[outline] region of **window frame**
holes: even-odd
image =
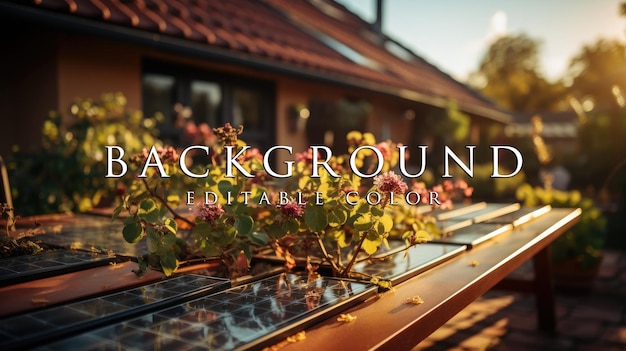
[[[220,112],[218,116],[220,125],[209,127],[214,128],[227,123],[233,123],[233,107],[234,93],[237,88],[254,91],[260,94],[260,118],[264,124],[263,130],[251,130],[244,125],[244,131],[241,137],[244,141],[255,142],[263,152],[274,145],[276,136],[276,116],[275,112],[276,98],[276,83],[271,81],[197,67],[164,62],[151,59],[144,59],[142,63],[141,77],[142,89],[142,100],[144,95],[144,75],[149,74],[158,74],[172,76],[174,80],[173,103],[180,103],[184,106],[192,106],[192,92],[191,87],[193,81],[202,81],[215,83],[220,86],[222,95]],[[160,129],[168,131],[172,135],[178,132],[173,126],[160,126]],[[145,102],[142,101],[142,108],[145,110]],[[160,111],[164,113],[173,113],[173,111]],[[197,121],[198,124],[205,121]]]

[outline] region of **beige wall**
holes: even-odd
[[[141,109],[141,51],[134,46],[112,42],[104,40],[72,35],[61,35],[59,42],[58,65],[59,88],[58,105],[63,113],[67,112],[72,103],[78,98],[90,98],[97,99],[103,94],[121,92],[126,96],[129,109]]]

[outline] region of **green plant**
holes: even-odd
[[[70,117],[64,118],[59,112],[51,112],[48,119],[44,122],[42,133],[42,149],[34,154],[16,150],[8,164],[13,190],[14,206],[20,210],[22,215],[28,215],[76,211],[87,211],[111,198],[117,190],[117,181],[103,177],[105,165],[103,161],[105,145],[119,145],[129,152],[140,152],[145,144],[151,145],[158,144],[156,124],[156,118],[144,118],[140,111],[130,112],[126,107],[126,98],[121,94],[105,94],[99,101],[85,100],[77,101],[70,109]]]
[[[539,187],[533,187],[527,183],[518,188],[516,197],[527,206],[550,205],[554,207],[579,207],[583,211],[578,223],[554,242],[552,246],[552,256],[555,261],[562,261],[569,258],[574,259],[583,268],[590,268],[599,262],[601,252],[600,251],[604,244],[606,225],[606,219],[599,208],[594,205],[593,200],[583,197],[579,191],[571,191],[567,192]]]
[[[327,264],[337,276],[347,277],[356,275],[352,270],[354,264],[369,257],[392,236],[405,239],[407,249],[440,233],[434,219],[417,213],[416,206],[423,204],[427,190],[422,184],[413,185],[411,199],[403,197],[409,186],[392,171],[398,161],[398,150],[391,141],[377,143],[371,133],[350,132],[347,136],[348,151],[354,158],[347,155],[331,155],[329,149],[312,149],[295,155],[294,160],[285,163],[286,172],[278,174],[257,149],[249,148],[239,137],[244,127],[234,128],[228,124],[215,130],[215,144],[194,146],[182,152],[183,160],[173,147],[153,147],[128,158],[128,173],[116,171],[127,186],[113,217],[125,213],[123,237],[130,244],[147,239],[149,254],[141,263],[142,270],[152,267],[159,267],[168,275],[176,270],[181,261],[194,257],[217,257],[227,266],[232,277],[247,271],[256,247],[268,245],[285,260],[288,269],[300,264],[312,275],[321,264]],[[198,152],[211,160],[208,165],[197,165],[187,170],[188,151]],[[372,179],[363,179],[355,171],[374,174],[378,163],[377,155],[382,156],[380,174]],[[443,186],[440,201],[445,202],[456,188],[452,183]],[[325,166],[313,167],[313,163],[318,158],[326,161]],[[467,184],[457,186],[467,193]],[[118,163],[127,164],[119,157]]]

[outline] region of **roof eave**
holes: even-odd
[[[413,90],[391,87],[378,83],[348,76],[341,77],[311,69],[293,66],[272,60],[240,52],[220,48],[179,38],[148,32],[138,29],[125,27],[114,24],[100,22],[79,17],[12,3],[0,3],[0,12],[13,18],[20,18],[66,30],[71,30],[106,38],[144,45],[157,48],[176,53],[185,54],[235,64],[239,64],[258,69],[267,70],[274,72],[376,93],[388,95],[441,108],[445,108],[448,98],[426,95]],[[459,107],[462,111],[484,117],[503,123],[510,123],[512,119],[510,115],[496,110],[473,104],[466,104],[459,102]]]

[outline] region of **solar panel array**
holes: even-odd
[[[85,252],[76,252],[63,250],[52,251],[35,255],[27,255],[8,258],[0,259],[0,285],[33,279],[57,272],[61,271],[65,272],[80,268],[81,269],[105,264],[113,260],[111,257]]]
[[[213,278],[199,275],[182,275],[167,280],[103,296],[66,304],[23,314],[0,319],[0,350],[17,349],[30,345],[40,344],[53,338],[77,332],[134,316],[167,306],[190,298],[228,288],[230,284],[229,280]]]
[[[228,350],[252,347],[274,342],[278,338],[285,337],[317,320],[324,317],[328,307],[345,308],[372,295],[376,291],[371,285],[354,282],[348,282],[326,277],[316,277],[312,280],[293,274],[281,274],[230,289],[212,295],[199,298],[129,320],[104,327],[38,348],[38,350],[66,350],[70,349],[91,350],[145,350],[149,349],[174,350]]]

